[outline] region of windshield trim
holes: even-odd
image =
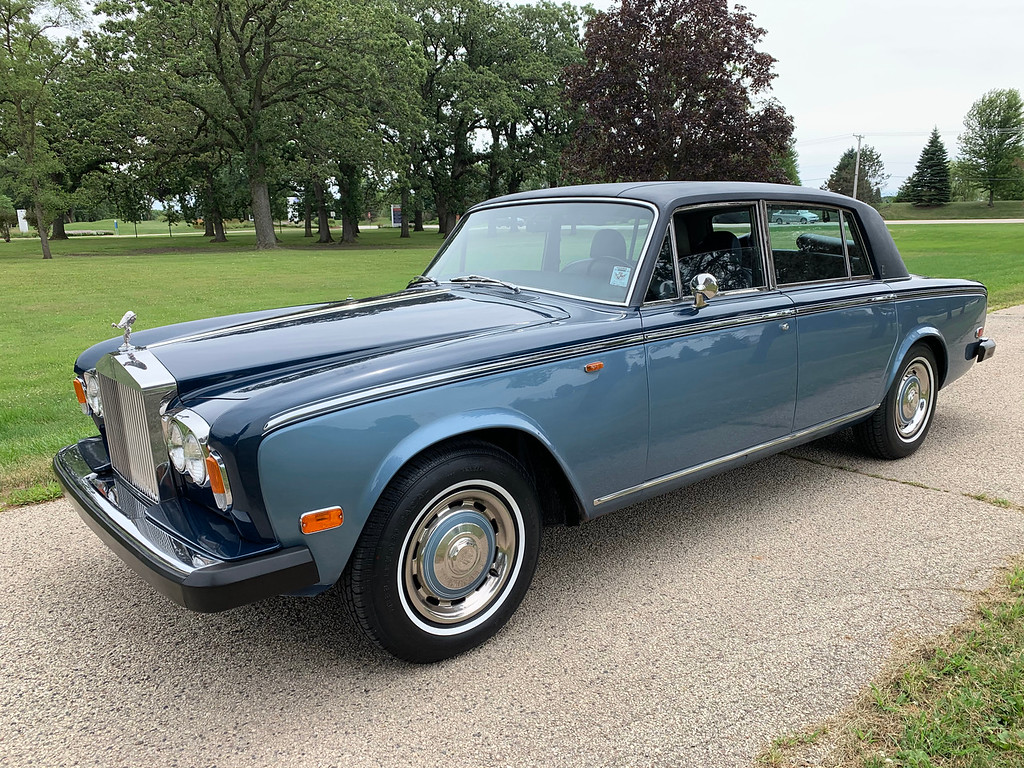
[[[640,276],[647,264],[649,248],[660,219],[660,208],[651,202],[633,198],[598,196],[550,196],[532,198],[520,201],[484,202],[474,206],[464,215],[426,267],[423,274],[428,274],[435,264],[445,252],[471,215],[485,209],[511,208],[528,205],[559,203],[593,203],[633,205],[648,209],[654,214],[645,238],[640,248],[635,270],[623,301],[615,301],[595,298],[583,295],[566,293],[520,284],[520,289],[543,294],[591,302],[608,306],[621,307],[631,307]]]

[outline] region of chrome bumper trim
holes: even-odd
[[[157,526],[146,517],[146,504],[114,477],[99,476],[88,467],[77,445],[71,445],[59,452],[52,463],[67,497],[85,522],[102,541],[135,572],[162,594],[188,609],[201,612],[221,611],[277,595],[299,592],[317,584],[320,577],[310,549],[300,546],[281,549],[235,561],[224,561],[200,552]]]

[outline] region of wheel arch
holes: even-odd
[[[907,335],[893,356],[883,391],[887,392],[898,374],[903,361],[911,348],[918,343],[923,343],[927,345],[935,358],[938,378],[938,388],[940,389],[944,386],[948,372],[948,351],[946,342],[941,332],[933,326],[920,326]]]
[[[510,414],[463,413],[434,423],[410,435],[393,449],[380,465],[368,488],[367,508],[373,508],[387,487],[403,468],[426,452],[455,443],[472,440],[486,442],[507,452],[523,464],[535,481],[546,525],[577,525],[584,517],[581,497],[570,473],[536,425]]]

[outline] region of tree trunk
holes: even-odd
[[[417,208],[414,213],[413,231],[420,232],[425,231],[424,224],[424,213],[422,208]]]
[[[313,180],[313,188],[316,200],[318,221],[318,243],[330,243],[334,242],[333,238],[330,232],[328,213],[325,204],[325,190],[322,182],[318,180]]]
[[[304,192],[304,237],[312,237],[312,202],[307,188]]]
[[[990,189],[989,192],[988,207],[994,207],[994,189]]]
[[[68,240],[69,238],[65,229],[65,213],[61,213],[54,218],[52,226],[53,230],[49,240]]]
[[[408,186],[403,186],[401,193],[401,198],[400,202],[401,210],[401,227],[400,238],[411,238],[408,219],[409,213],[410,192]]]
[[[348,164],[340,164],[338,175],[340,200],[339,204],[341,209],[343,229],[342,236],[342,243],[354,243],[358,234],[359,200],[359,177],[355,166]]]
[[[216,234],[212,213],[212,207],[209,207],[204,218],[204,237],[214,238]]]
[[[37,194],[34,204],[35,219],[41,242],[41,246],[44,260],[52,259],[47,229],[43,216],[43,210]],[[35,189],[38,194],[39,190],[36,184]]]
[[[491,125],[490,130],[492,142],[490,156],[488,160],[488,181],[487,198],[490,199],[500,195],[501,179],[499,156],[500,151],[500,141],[501,135],[500,128],[496,125]]]
[[[343,225],[342,238],[342,242],[347,243],[356,243],[356,224],[353,218],[346,213],[343,213],[342,219]]]
[[[214,231],[215,233],[212,242],[227,242],[223,219],[219,214],[214,217]]]
[[[277,247],[277,242],[268,188],[265,178],[265,169],[260,168],[258,174],[254,175],[254,180],[250,180],[250,187],[254,222],[256,234],[256,248],[260,250],[273,249]]]

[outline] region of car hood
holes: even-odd
[[[161,340],[147,346],[176,379],[179,395],[220,397],[242,386],[249,387],[268,378],[279,380],[313,369],[320,369],[371,358],[380,358],[402,350],[421,349],[425,355],[433,345],[526,328],[566,318],[562,310],[517,297],[507,298],[483,292],[417,289],[377,298],[305,307],[268,317],[234,318],[227,324]]]

